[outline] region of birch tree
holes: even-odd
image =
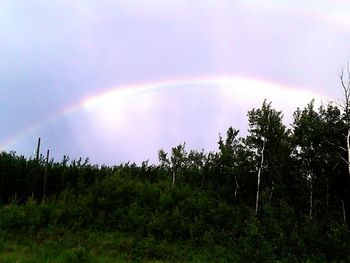
[[[288,136],[288,132],[282,122],[282,118],[283,116],[281,111],[277,111],[271,107],[271,103],[267,103],[265,99],[261,108],[259,109],[254,109],[248,112],[249,130],[249,134],[246,139],[245,142],[247,149],[253,153],[256,170],[257,178],[255,205],[255,213],[258,213],[260,202],[260,194],[263,189],[269,191],[269,199],[271,200],[273,195],[276,191],[276,187],[281,189],[282,166],[287,162],[288,156],[288,150],[286,150],[286,144]]]
[[[313,214],[314,198],[314,190],[315,173],[314,168],[315,160],[319,151],[318,150],[318,144],[319,135],[317,132],[317,125],[319,118],[318,114],[314,109],[314,99],[303,110],[298,109],[294,114],[294,121],[293,125],[294,131],[294,139],[297,155],[297,157],[300,161],[300,170],[304,179],[307,183],[309,192],[309,216],[311,219]]]
[[[346,218],[344,200],[346,199],[348,187],[344,187],[349,180],[347,155],[348,153],[346,145],[347,137],[347,130],[348,128],[345,124],[341,109],[333,103],[329,103],[326,105],[322,105],[319,112],[322,120],[324,129],[323,134],[323,141],[322,154],[324,173],[325,194],[324,198],[326,206],[327,215],[331,207],[339,207],[339,202],[341,205],[341,211],[343,215],[343,219]]]
[[[346,129],[346,146],[345,150],[347,154],[347,159],[343,161],[347,164],[349,180],[350,178],[350,69],[349,64],[348,62],[346,69],[343,67],[339,75],[340,80],[343,90],[343,99],[341,100],[340,107],[342,108],[343,112],[343,118]],[[342,205],[344,221],[346,224],[346,207],[344,203],[345,203],[343,198],[341,201]],[[344,149],[340,144],[340,149]]]
[[[172,148],[170,159],[167,157],[167,153],[163,150],[159,150],[158,155],[161,166],[162,167],[166,169],[171,171],[172,175],[172,187],[175,185],[177,173],[186,165],[187,158],[187,154],[185,150],[185,143],[181,144],[177,146]]]
[[[342,107],[343,111],[343,116],[345,124],[347,129],[346,136],[346,144],[347,158],[346,162],[348,166],[348,173],[350,177],[350,71],[349,64],[348,64],[346,69],[346,73],[344,68],[342,68],[340,73],[339,76],[343,90],[343,98],[340,105]]]

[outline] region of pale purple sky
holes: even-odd
[[[350,2],[345,0],[309,1],[260,1],[256,0],[186,1],[104,1],[100,0],[82,1],[39,1],[1,0],[0,8],[0,150],[16,150],[19,154],[32,155],[38,135],[43,138],[43,148],[50,148],[56,158],[61,159],[64,153],[74,157],[89,156],[93,162],[112,164],[130,160],[138,162],[149,158],[154,162],[157,158],[157,149],[162,148],[168,149],[185,140],[189,148],[215,150],[219,132],[224,133],[230,124],[242,130],[244,135],[247,124],[246,111],[261,104],[264,98],[271,99],[276,108],[284,110],[287,124],[292,120],[291,115],[297,106],[303,107],[311,97],[330,99],[342,96],[337,71],[350,60]],[[98,102],[90,103],[99,96]]]

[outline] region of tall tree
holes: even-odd
[[[286,171],[281,167],[288,163],[288,159],[290,155],[290,151],[288,143],[288,131],[282,121],[283,116],[281,111],[277,111],[271,107],[271,103],[267,103],[265,99],[260,109],[254,109],[248,112],[249,130],[249,134],[246,139],[245,142],[247,148],[252,154],[256,169],[257,177],[256,197],[255,206],[255,212],[258,213],[260,198],[260,193],[262,189],[268,189],[269,195],[269,199],[271,200],[276,191],[276,187],[281,194],[283,186],[282,182],[283,180],[282,176]],[[262,179],[264,179],[264,183],[262,183]]]
[[[316,180],[321,179],[320,170],[322,166],[322,150],[323,130],[321,118],[318,112],[314,108],[314,99],[302,110],[298,109],[294,114],[293,133],[294,142],[297,158],[300,160],[301,166],[300,170],[303,178],[309,186],[309,215],[311,219],[313,217],[314,203],[314,196]]]
[[[343,120],[345,127],[346,146],[340,145],[339,146],[340,149],[344,149],[346,151],[347,155],[345,159],[343,159],[347,165],[347,171],[348,177],[346,181],[346,186],[343,192],[350,192],[350,156],[350,68],[348,62],[346,69],[343,67],[339,75],[340,80],[343,90],[343,98],[340,103],[340,106],[343,111],[342,114]],[[344,222],[346,222],[346,207],[345,200],[344,198],[341,200],[342,204],[344,218]],[[349,200],[349,197],[346,198]]]
[[[228,175],[230,179],[233,178],[234,180],[234,197],[237,197],[239,188],[238,176],[237,169],[239,157],[239,152],[242,148],[241,140],[237,138],[239,131],[229,127],[227,133],[225,142],[220,135],[218,145],[219,143],[219,158],[221,167],[224,173]],[[230,186],[232,184],[231,180],[227,180]]]
[[[172,148],[170,159],[167,156],[167,154],[163,149],[159,150],[158,155],[160,163],[163,168],[171,170],[172,174],[172,186],[174,186],[176,181],[176,176],[179,171],[184,167],[187,165],[187,153],[185,149],[185,143],[181,144],[177,146]]]
[[[187,157],[187,153],[185,149],[185,143],[181,144],[180,144],[172,149],[172,153],[170,161],[171,161],[172,169],[172,186],[174,186],[175,185],[176,175],[184,166],[186,166]]]
[[[345,124],[347,129],[347,133],[346,138],[347,138],[346,142],[347,156],[347,160],[346,160],[348,167],[348,172],[350,177],[350,74],[349,63],[347,66],[347,70],[346,74],[344,68],[341,69],[341,73],[339,75],[344,95],[341,104],[343,111],[343,116]]]
[[[188,168],[187,171],[189,172],[189,176],[186,175],[186,177],[189,177],[192,183],[193,182],[197,184],[198,185],[199,184],[203,187],[204,187],[205,181],[205,173],[204,168],[206,161],[207,157],[203,149],[200,151],[194,150],[190,150],[187,157],[187,164]],[[202,181],[198,181],[198,177],[200,177]]]

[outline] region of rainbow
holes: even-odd
[[[250,97],[266,98],[274,102],[274,98],[279,98],[288,97],[295,100],[299,106],[304,106],[306,102],[313,98],[317,99],[323,96],[321,94],[317,94],[303,89],[274,83],[266,81],[257,80],[239,77],[227,77],[200,78],[193,78],[178,80],[172,80],[112,87],[105,89],[101,92],[89,96],[50,115],[45,119],[35,123],[14,135],[0,142],[0,150],[8,150],[14,145],[22,140],[27,136],[35,133],[50,123],[55,123],[58,119],[63,118],[79,111],[83,111],[88,112],[107,103],[113,103],[114,105],[123,104],[130,101],[141,100],[149,96],[165,92],[170,89],[175,89],[208,86],[212,86],[219,92],[223,94],[223,100],[229,103],[230,97],[235,96],[243,99],[243,103],[247,101]]]

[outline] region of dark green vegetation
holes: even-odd
[[[130,163],[112,167],[98,166],[77,160],[70,161],[66,156],[62,162],[46,161],[43,157],[36,161],[4,152],[0,154],[0,251],[0,262],[77,262],[171,261],[224,262],[350,262],[350,237],[347,220],[350,216],[350,178],[348,166],[348,146],[347,142],[349,127],[347,109],[342,110],[331,104],[315,109],[312,102],[304,109],[296,111],[291,129],[287,129],[282,123],[282,113],[272,108],[271,104],[264,102],[261,108],[250,111],[248,117],[250,130],[245,138],[238,137],[238,131],[229,127],[225,138],[220,137],[218,152],[207,153],[195,151],[186,151],[184,143],[174,147],[169,155],[164,150],[159,151],[160,165],[150,165],[146,161],[140,166]],[[45,183],[45,170],[48,178]]]

